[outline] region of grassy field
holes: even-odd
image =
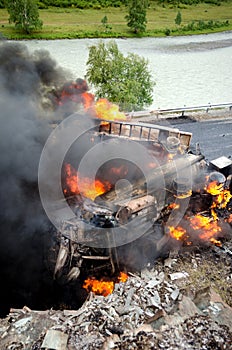
[[[88,9],[84,10],[73,8],[68,9],[52,8],[38,11],[43,22],[43,29],[35,32],[29,36],[15,30],[14,25],[8,23],[8,14],[6,10],[0,8],[0,21],[1,29],[0,34],[9,39],[56,39],[71,38],[102,37],[133,37],[134,35],[127,26],[125,18],[127,12],[127,8],[110,8],[98,10]],[[171,6],[161,7],[163,6],[154,5],[147,10],[147,32],[142,36],[159,36],[172,35],[195,34],[216,32],[228,30],[232,30],[232,0],[219,6],[207,4],[192,5],[192,6],[183,5],[179,8]],[[211,28],[200,28],[190,29],[186,27],[193,21],[219,21],[219,27],[213,26]],[[179,27],[175,24],[175,20],[178,10],[181,12],[182,22]],[[111,29],[106,30],[100,21],[107,15],[108,23],[111,27]],[[226,21],[230,22],[226,26],[222,23]]]

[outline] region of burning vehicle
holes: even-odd
[[[84,288],[107,296],[106,280],[102,276],[106,271],[113,284],[120,280],[122,271],[139,269],[152,262],[158,257],[164,256],[174,247],[178,249],[199,244],[216,246],[224,249],[220,239],[231,234],[232,212],[231,190],[232,184],[232,163],[226,156],[207,163],[198,146],[194,150],[191,145],[192,134],[172,127],[132,121],[124,114],[124,120],[117,120],[117,112],[115,120],[106,120],[107,112],[101,118],[100,109],[91,111],[94,124],[81,139],[81,144],[87,144],[81,154],[79,144],[68,152],[62,166],[62,189],[65,200],[74,214],[71,218],[61,220],[61,229],[57,234],[57,241],[54,278],[65,283],[71,283],[83,275],[92,275],[84,283]],[[96,147],[97,152],[92,154],[91,165],[79,167],[79,162]],[[101,107],[106,103],[116,108],[107,101],[101,101]],[[104,156],[109,151],[110,157]],[[101,281],[96,279],[101,275]],[[91,172],[95,173],[93,178]]]

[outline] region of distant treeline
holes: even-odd
[[[90,0],[92,1],[84,0],[41,0],[43,1],[38,1],[38,7],[42,9],[42,8],[46,8],[50,6],[59,7],[64,7],[62,8],[69,7],[74,7],[82,9],[89,9],[87,8],[99,9],[107,7],[119,7],[123,5],[127,5],[128,1],[129,0]]]
[[[38,2],[38,8],[46,8],[50,6],[59,7],[74,7],[82,9],[86,9],[90,8],[99,9],[107,7],[119,7],[123,5],[127,5],[131,0],[90,0],[92,1],[84,0],[43,0]],[[155,4],[162,5],[172,5],[177,6],[180,4],[191,5],[201,3],[207,3],[212,4],[219,5],[223,2],[226,2],[230,0],[152,0],[148,1],[148,7]]]
[[[157,2],[159,4],[164,4],[162,5],[168,4],[177,6],[181,4],[189,5],[193,5],[201,3],[205,3],[212,4],[220,6],[221,3],[229,2],[231,0],[156,0],[158,1],[154,1],[155,2]],[[149,1],[152,3],[153,1]]]
[[[50,7],[59,7],[63,8],[72,7],[83,9],[93,8],[94,9],[99,9],[107,7],[119,7],[123,5],[127,5],[131,1],[129,0],[72,0],[41,0],[37,2],[38,8],[43,9]],[[155,4],[166,6],[164,5],[170,5],[177,6],[181,4],[190,5],[202,3],[207,3],[217,5],[219,6],[222,2],[227,2],[231,0],[148,0],[148,6],[151,6]],[[11,0],[0,0],[0,9],[5,7],[6,2]]]

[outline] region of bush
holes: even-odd
[[[195,5],[201,3],[206,3],[215,5],[220,6],[221,2],[225,2],[228,0],[159,0],[158,3],[164,7],[165,7],[165,3],[166,3],[173,6],[179,6],[180,4],[191,5]]]
[[[47,8],[42,6],[44,6],[65,7],[69,7],[74,6],[81,9],[86,9],[90,8],[99,9],[106,7],[112,6],[113,7],[119,7],[123,5],[127,5],[128,1],[129,0],[115,0],[117,1],[111,0],[90,0],[92,1],[84,0],[74,0],[70,1],[60,0],[40,0],[40,8]],[[4,1],[2,0],[0,0],[0,1]]]
[[[120,1],[115,1],[113,4],[114,7],[120,7],[121,5]]]
[[[75,1],[74,5],[78,8],[83,9],[87,9],[94,6],[95,5],[90,2],[83,0],[78,0],[80,1]]]
[[[204,2],[206,3],[215,5],[220,6],[221,5],[221,1],[217,0],[205,0]]]
[[[102,5],[96,4],[94,6],[93,4],[93,9],[97,10],[101,10],[102,7],[100,6]]]
[[[39,9],[48,9],[48,6],[44,3],[39,1],[37,6],[38,6]]]
[[[179,26],[181,24],[182,20],[181,12],[179,10],[175,19],[175,24]]]
[[[211,29],[224,27],[229,25],[229,21],[228,20],[224,21],[215,21],[211,20],[207,21],[200,20],[198,21],[193,21],[185,26],[183,27],[182,28],[183,31],[194,31],[207,29]]]

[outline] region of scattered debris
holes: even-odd
[[[231,296],[232,276],[230,256],[218,254],[209,249],[200,254],[195,251],[180,252],[178,256],[168,258],[176,261],[170,267],[160,258],[154,267],[145,268],[139,273],[129,273],[127,281],[115,284],[114,292],[105,297],[96,295],[91,292],[81,308],[77,310],[61,310],[33,311],[28,308],[18,309],[11,309],[10,314],[0,322],[0,343],[2,349],[28,349],[35,350],[39,349],[70,350],[79,349],[84,350],[107,349],[165,349],[170,350],[177,349],[190,350],[205,349],[230,349],[232,341],[232,317]],[[196,268],[202,265],[205,259],[215,264],[215,274],[221,273],[221,283],[222,287],[228,286],[227,295],[223,298],[218,294],[217,285],[213,283],[214,276],[202,276],[205,280],[205,285],[197,285],[197,281],[193,282],[192,275]],[[224,263],[225,269],[221,270]],[[227,299],[230,305],[226,304]],[[212,283],[209,285],[210,278]]]

